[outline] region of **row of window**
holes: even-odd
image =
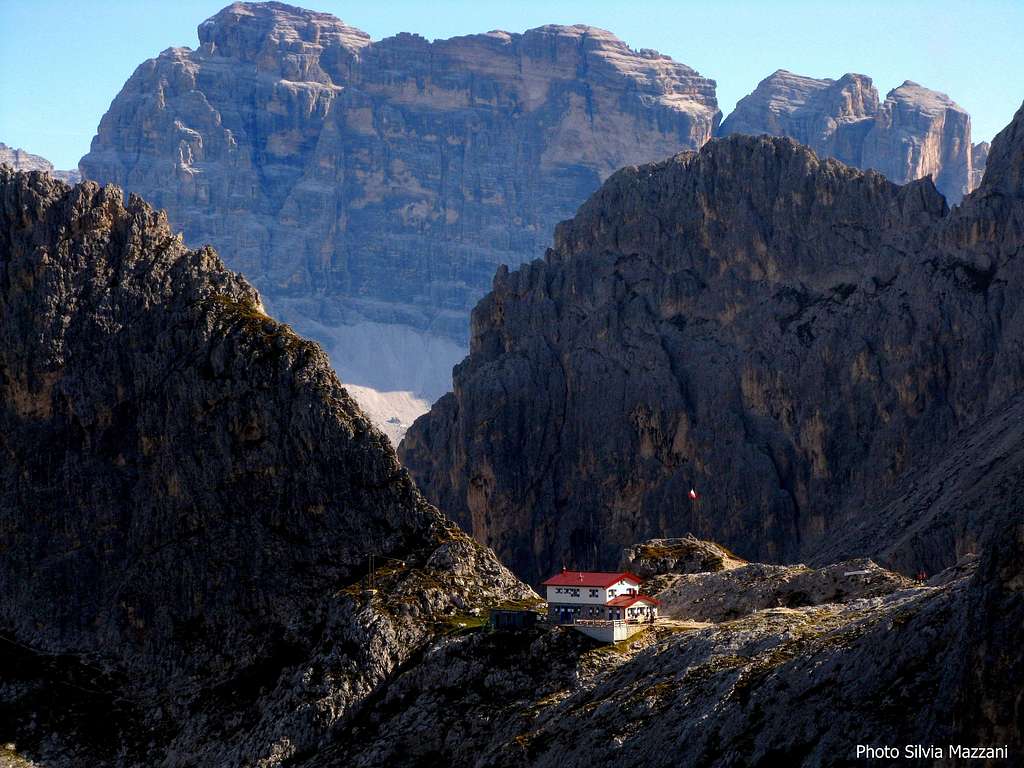
[[[591,606],[589,607],[583,607],[582,611],[585,617],[602,618],[605,616],[605,608]],[[574,607],[564,606],[557,609],[561,614],[570,614],[579,615],[581,612],[581,607]],[[621,614],[618,608],[607,611],[607,617],[610,619],[621,619]]]
[[[570,595],[574,597],[579,597],[580,593],[580,588],[557,587],[554,593],[561,594]],[[589,588],[589,598],[600,598],[601,590],[597,588]],[[635,589],[630,588],[621,590],[621,594],[626,595],[632,595],[637,593]],[[616,589],[608,589],[608,595],[610,598],[616,595]]]
[[[586,616],[594,617],[603,615],[604,609],[600,607],[592,607],[583,607],[583,615]],[[572,607],[564,606],[556,609],[562,613],[567,613],[580,614],[581,611],[581,607]]]

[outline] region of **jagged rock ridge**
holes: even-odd
[[[625,548],[619,567],[621,571],[628,571],[644,578],[672,573],[707,573],[728,570],[743,566],[746,562],[714,542],[700,540],[691,535],[678,538],[657,538]]]
[[[881,104],[870,77],[850,73],[837,80],[808,78],[780,69],[761,82],[753,92],[739,101],[734,111],[722,123],[716,135],[725,136],[735,133],[754,135],[767,134],[794,138],[822,155],[835,158],[853,166],[881,171],[893,182],[904,183],[930,175],[951,206],[979,184],[982,177],[974,172],[977,161],[984,167],[983,153],[972,151],[969,114],[947,96],[909,81],[892,90]]]
[[[35,170],[45,172],[58,179],[73,184],[81,180],[80,173],[76,170],[60,171],[55,169],[52,163],[41,156],[29,153],[22,149],[14,148],[0,142],[0,165],[8,165],[15,170],[28,171]]]
[[[277,314],[326,345],[345,381],[379,390],[409,390],[432,399],[450,388],[450,367],[464,355],[469,310],[488,288],[498,263],[517,264],[541,254],[556,223],[570,214],[614,169],[704,144],[719,121],[714,82],[656,52],[630,49],[609,32],[586,26],[544,26],[518,35],[499,31],[431,42],[407,33],[379,41],[329,15],[271,2],[231,5],[200,25],[198,49],[172,48],[141,65],[114,100],[80,166],[88,179],[116,183],[163,208],[191,245],[214,244],[230,265],[254,282]],[[359,362],[344,353],[368,333],[374,336],[376,356]],[[431,345],[435,348],[421,359],[406,352]],[[406,367],[381,365],[393,355],[402,358]]]
[[[796,608],[829,604],[840,604],[888,595],[900,590],[916,586],[910,579],[878,566],[868,558],[837,562],[823,568],[810,568],[804,565],[745,564],[733,569],[708,573],[664,575],[656,580],[660,615],[690,620],[720,622],[734,619],[762,610],[777,608]]]
[[[384,436],[375,430],[339,383],[321,349],[264,314],[257,292],[207,248],[190,252],[168,227],[166,218],[135,197],[125,202],[119,189],[86,183],[72,189],[40,173],[19,174],[0,167],[0,479],[0,678],[0,743],[12,742],[47,765],[149,765],[157,752],[165,765],[276,765],[294,753],[314,749],[393,670],[473,607],[531,596],[489,552],[470,540],[420,497]],[[369,553],[380,556],[374,596],[361,591]]]
[[[695,621],[726,621],[768,608],[781,607],[791,608],[836,603],[890,594],[899,589],[914,586],[912,580],[882,568],[865,558],[835,562],[820,568],[811,568],[802,564],[781,565],[745,562],[714,542],[700,540],[690,535],[673,539],[653,539],[625,549],[620,568],[644,577],[644,592],[660,600],[659,615]]]
[[[972,145],[971,157],[972,159],[972,174],[971,189],[977,188],[980,184],[983,178],[990,146],[990,142],[981,142]]]
[[[529,581],[541,579],[563,562],[581,567],[612,565],[628,542],[691,533],[721,542],[744,558],[788,563],[808,556],[853,526],[873,518],[874,506],[916,462],[936,459],[955,436],[1019,391],[1024,380],[1021,247],[1024,242],[1024,109],[993,143],[983,184],[951,213],[928,180],[897,186],[879,175],[825,160],[787,139],[735,135],[658,164],[622,169],[560,229],[545,259],[496,276],[494,290],[474,310],[471,355],[455,370],[455,389],[412,427],[399,452],[422,489]],[[951,565],[971,542],[971,515],[965,513],[945,531],[925,530],[881,562],[932,572]]]

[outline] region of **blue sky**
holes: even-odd
[[[371,2],[308,0],[307,7],[332,13],[378,38],[409,30],[432,39],[497,29],[516,32],[547,23],[586,23],[609,29],[635,48],[655,48],[717,80],[720,105],[724,113],[778,67],[817,77],[838,77],[849,70],[871,76],[882,95],[908,78],[947,93],[971,113],[976,141],[990,138],[1007,123],[1024,98],[1024,0],[931,1],[903,0],[840,2],[705,0],[698,2],[626,0],[484,2],[464,0],[391,0]],[[101,115],[137,65],[170,45],[196,47],[196,26],[229,2],[225,0],[0,0],[0,141],[45,156],[61,168],[72,168],[87,150]]]

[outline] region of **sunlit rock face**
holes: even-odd
[[[411,33],[377,41],[332,16],[274,3],[237,3],[200,25],[198,49],[169,49],[139,67],[112,103],[81,166],[87,178],[118,184],[166,210],[189,244],[213,243],[229,264],[254,282],[280,317],[331,346],[335,329],[367,322],[399,326],[399,330],[380,334],[383,355],[398,354],[409,338],[401,328],[448,339],[464,354],[470,309],[488,288],[498,263],[517,264],[542,254],[556,222],[566,218],[617,168],[701,146],[711,135],[719,119],[713,81],[655,51],[631,49],[609,32],[586,26],[546,26],[517,35],[499,31],[431,42]],[[346,371],[350,383],[432,399],[450,388],[451,355],[440,355],[429,372],[399,370],[387,382],[374,381],[375,367]]]
[[[0,142],[0,165],[7,165],[15,170],[26,171],[38,170],[47,173],[55,178],[74,184],[80,180],[80,175],[77,170],[71,171],[56,170],[51,162],[42,156],[33,154],[19,148],[12,147]]]
[[[911,81],[907,81],[887,95],[865,140],[862,161],[863,167],[880,170],[898,184],[929,176],[951,205],[957,203],[972,189],[972,147],[969,115],[946,95],[923,87]]]
[[[988,155],[990,148],[990,143],[985,141],[972,145],[972,189],[980,185],[983,178],[987,162]]]
[[[740,100],[733,112],[721,123],[718,136],[734,134],[790,136],[821,154],[860,168],[878,170],[898,184],[929,176],[952,206],[980,182],[980,176],[975,176],[969,115],[946,95],[907,81],[891,91],[881,103],[869,76],[848,73],[838,80],[808,78],[781,69],[762,81],[752,93]]]

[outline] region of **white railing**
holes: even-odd
[[[603,620],[583,619],[577,619],[574,623],[578,625],[598,627],[611,627],[623,625],[632,625],[650,623],[650,619]]]

